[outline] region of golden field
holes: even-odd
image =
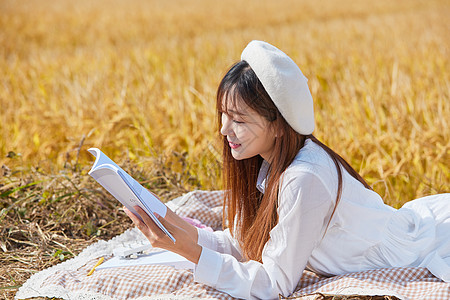
[[[2,0],[0,4],[0,163],[3,167],[0,172],[0,265],[0,292],[7,297],[33,272],[75,255],[88,242],[120,233],[117,220],[122,220],[113,201],[108,204],[113,217],[86,210],[88,200],[107,201],[87,188],[100,189],[86,174],[93,160],[86,150],[90,147],[98,147],[166,199],[192,189],[220,189],[220,149],[218,145],[215,109],[215,92],[219,81],[250,40],[258,39],[270,42],[291,56],[306,76],[315,102],[316,126],[315,135],[346,159],[391,206],[398,207],[408,200],[450,190],[450,5],[449,1],[385,0],[375,1],[261,1],[173,0],[25,1]],[[70,236],[63,223],[70,215],[73,228]],[[29,251],[29,256],[17,259],[19,251]],[[60,241],[51,235],[59,230]],[[62,249],[67,254],[61,258]]]

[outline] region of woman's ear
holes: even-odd
[[[284,133],[280,131],[276,133],[275,135],[276,139],[278,137],[282,137]]]
[[[274,136],[276,138],[283,136],[283,130],[282,132],[281,127],[279,123],[279,119],[277,120],[272,123],[271,130],[273,130]]]
[[[281,136],[283,136],[283,132],[280,129],[280,127],[277,122],[274,122],[271,127],[270,130],[272,130],[274,137],[277,138]]]

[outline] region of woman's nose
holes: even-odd
[[[231,122],[230,118],[228,118],[224,113],[222,116],[222,124],[221,131],[220,129],[221,134],[225,136],[230,135],[231,131]]]

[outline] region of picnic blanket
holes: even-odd
[[[137,228],[133,228],[108,241],[100,241],[86,248],[76,257],[33,275],[17,292],[16,299],[24,299],[36,297],[55,297],[65,299],[96,299],[101,300],[124,299],[235,299],[227,294],[205,285],[194,282],[192,271],[176,269],[170,266],[156,265],[136,266],[97,270],[90,276],[85,276],[100,257],[111,258],[115,248],[125,243],[146,240]],[[358,295],[391,296],[385,299],[450,299],[450,283],[446,283],[435,277],[426,268],[389,268],[353,273],[331,277],[323,277],[308,271],[305,271],[293,295],[280,295],[280,299],[327,299],[328,295]],[[181,216],[197,219],[203,224],[217,230],[221,228],[222,214],[222,191],[193,191],[167,203],[169,207]]]

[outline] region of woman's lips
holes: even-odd
[[[241,144],[236,144],[229,141],[228,144],[229,142],[229,146],[233,149],[235,149],[241,146]]]

